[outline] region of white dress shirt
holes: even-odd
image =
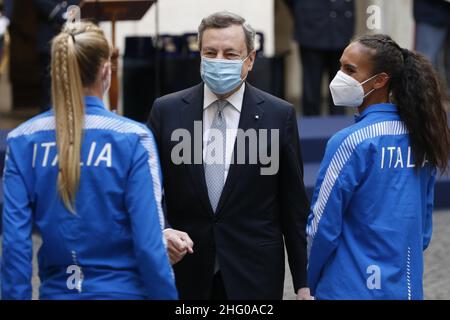
[[[223,112],[226,122],[227,129],[226,136],[224,181],[226,181],[232,157],[237,133],[245,90],[245,81],[238,91],[226,99],[230,105],[225,108]],[[217,106],[214,102],[218,100],[217,96],[204,84],[203,127],[203,159],[205,162],[207,140],[209,139],[209,132],[217,110]]]

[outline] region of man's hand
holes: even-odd
[[[193,242],[187,233],[169,228],[166,228],[163,233],[165,238],[167,242],[167,247],[170,263],[173,265],[177,263],[188,253],[193,253],[193,247],[194,243]]]
[[[310,289],[306,287],[305,287],[298,290],[296,299],[299,300],[314,300],[314,296],[313,298],[310,294]]]

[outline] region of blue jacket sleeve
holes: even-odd
[[[423,250],[426,250],[431,240],[432,234],[432,216],[434,205],[434,195],[435,181],[436,169],[433,168],[431,176],[427,186],[427,199],[425,216],[423,219]]]
[[[168,258],[162,232],[162,228],[164,221],[161,206],[161,175],[157,151],[153,137],[147,129],[145,134],[141,135],[135,147],[132,163],[127,182],[125,201],[130,218],[132,229],[136,256],[145,287],[150,299],[177,299],[178,295],[175,285],[173,271]]]
[[[308,271],[308,285],[314,295],[324,267],[332,256],[339,242],[342,229],[342,223],[343,215],[347,208],[352,196],[355,187],[358,183],[363,171],[364,162],[364,158],[355,151],[351,154],[347,161],[344,161],[346,148],[345,143],[340,144],[339,139],[332,138],[328,144],[326,149],[325,156],[321,164],[319,175],[315,190],[307,227],[309,256]]]
[[[31,284],[32,274],[32,224],[33,218],[30,197],[25,182],[24,178],[19,170],[15,157],[8,143],[8,147],[6,155],[3,182],[4,194],[3,227],[2,262],[1,273],[2,299],[9,300],[24,299],[31,299],[32,295],[32,288]]]
[[[160,138],[161,121],[160,112],[160,106],[158,102],[160,100],[156,99],[152,107],[147,123],[147,127],[151,130],[156,141],[156,143],[158,147],[161,145]],[[167,208],[165,198],[163,194],[162,205],[164,216],[164,229],[171,228],[171,226],[168,220],[167,215]]]

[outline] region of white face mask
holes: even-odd
[[[359,107],[363,102],[364,98],[374,91],[376,89],[373,89],[366,94],[364,94],[363,84],[369,81],[379,74],[375,75],[368,79],[360,83],[354,78],[339,70],[334,78],[331,82],[329,86],[333,101],[334,105],[338,106],[351,107]]]

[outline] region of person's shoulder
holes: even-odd
[[[26,121],[8,133],[7,140],[9,140],[20,137],[27,136],[43,131],[54,130],[55,126],[55,120],[54,116],[53,111],[50,110],[39,114]]]
[[[368,118],[365,118],[354,124],[339,131],[330,138],[327,147],[337,150],[339,148],[348,151],[365,151],[371,148],[376,147],[380,140],[385,136],[407,134],[407,129],[404,123],[399,120],[385,120],[381,119],[374,121]]]
[[[339,149],[344,150],[347,152],[353,152],[360,149],[364,148],[370,140],[370,135],[366,134],[366,131],[370,129],[370,124],[364,121],[362,121],[353,124],[340,130],[333,135],[328,141],[327,146],[328,151],[334,153],[338,151]]]
[[[247,100],[251,96],[252,101],[256,103],[264,112],[266,116],[268,116],[272,119],[276,120],[277,119],[281,121],[286,121],[286,119],[295,118],[295,109],[293,105],[289,102],[275,96],[262,90],[247,84],[245,90],[248,90],[247,95]]]
[[[344,142],[349,141],[347,140],[357,129],[354,123],[353,125],[350,126],[342,129],[337,132],[333,135],[331,137],[328,141],[327,145],[327,149],[331,149],[336,150],[344,144]]]
[[[145,124],[115,113],[110,111],[105,110],[102,114],[90,114],[86,116],[85,125],[85,129],[101,129],[109,131],[113,131],[121,134],[130,134],[145,135],[151,132],[150,131]]]
[[[126,145],[132,149],[137,145],[141,145],[147,149],[154,149],[155,147],[156,141],[153,134],[148,127],[144,124],[109,111],[106,111],[101,114],[91,114],[86,117],[85,122],[84,130],[93,130],[95,135],[114,141],[120,144],[120,142],[127,141]]]
[[[246,89],[244,90],[249,90],[252,95],[257,99],[255,100],[260,100],[266,102],[271,105],[284,110],[290,110],[291,107],[292,109],[292,104],[287,101],[284,100],[269,93],[255,87],[247,83],[246,85]]]
[[[160,97],[155,100],[155,106],[160,105],[164,105],[175,106],[179,104],[183,99],[188,99],[193,96],[202,94],[203,92],[203,82],[192,87],[179,91],[164,95],[164,96]]]

